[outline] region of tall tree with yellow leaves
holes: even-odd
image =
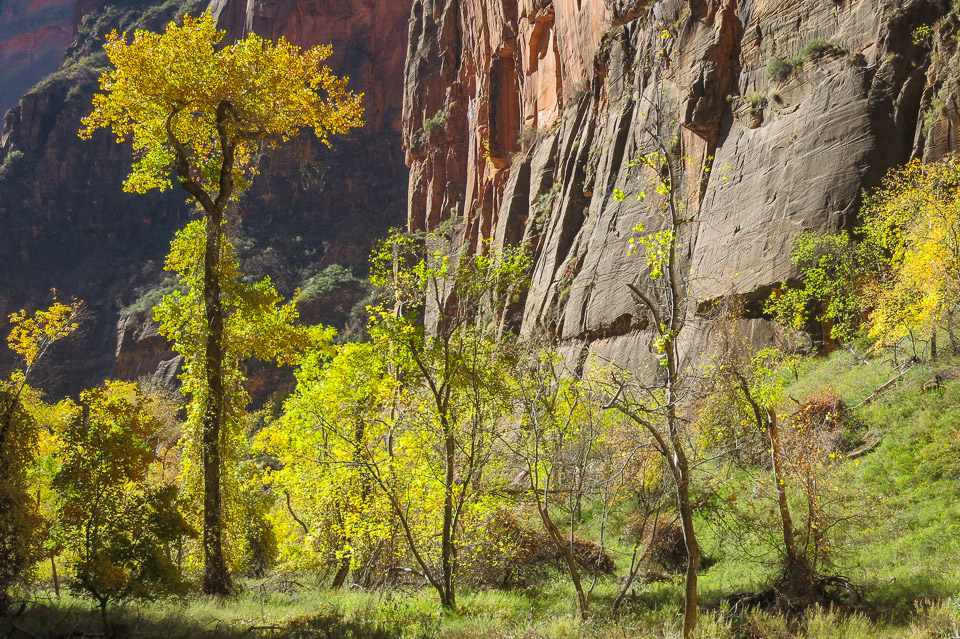
[[[863,210],[864,225],[862,230],[868,242],[881,247],[889,257],[878,281],[869,288],[869,295],[873,303],[869,318],[869,335],[877,346],[892,346],[906,339],[929,341],[931,358],[936,359],[937,334],[946,330],[955,350],[960,348],[956,333],[956,323],[960,310],[960,175],[960,156],[950,155],[935,163],[925,164],[915,160],[885,176],[882,187],[869,199]]]
[[[219,439],[223,420],[224,313],[221,300],[222,228],[229,203],[250,184],[257,171],[256,160],[263,147],[274,147],[298,134],[302,128],[311,127],[322,142],[329,145],[331,136],[362,125],[360,96],[347,90],[347,78],[338,78],[322,63],[333,52],[329,45],[303,50],[282,39],[275,43],[253,34],[231,45],[220,47],[224,33],[217,30],[212,16],[205,14],[195,18],[186,16],[181,24],[171,23],[164,34],[137,31],[132,38],[113,32],[107,37],[106,52],[113,67],[100,77],[101,93],[94,97],[92,113],[84,119],[81,137],[89,138],[97,128],[111,128],[119,141],[131,137],[136,161],[123,189],[138,193],[171,187],[171,177],[197,202],[205,222],[203,297],[207,330],[203,361],[207,388],[201,449],[204,478],[204,568],[203,589],[206,594],[225,595],[232,589],[223,553]]]
[[[13,328],[7,338],[8,346],[20,357],[20,363],[8,380],[0,380],[0,615],[5,611],[10,589],[18,583],[22,583],[31,566],[40,556],[39,548],[43,519],[34,500],[28,493],[28,470],[34,462],[39,436],[36,420],[22,399],[31,373],[55,342],[65,338],[78,329],[82,302],[74,301],[68,305],[57,302],[47,309],[29,315],[23,310],[15,312],[9,318]]]

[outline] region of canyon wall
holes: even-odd
[[[19,100],[40,78],[57,70],[64,58],[65,52],[73,37],[75,0],[1,0],[0,5],[0,113],[4,113],[15,105]]]
[[[795,275],[789,257],[791,242],[802,231],[853,227],[864,189],[875,187],[887,169],[915,157],[934,160],[960,145],[958,21],[945,0],[211,0],[2,0],[0,7],[0,100],[7,100],[63,59],[60,69],[37,84],[6,114],[0,149],[0,325],[11,310],[48,304],[48,288],[87,300],[90,316],[83,336],[60,349],[45,384],[64,393],[108,377],[173,376],[177,364],[149,319],[149,300],[165,287],[162,261],[173,233],[191,217],[181,193],[126,195],[119,188],[130,164],[130,150],[103,133],[86,143],[75,137],[104,63],[99,48],[108,29],[159,28],[182,12],[210,9],[232,39],[251,31],[305,45],[333,43],[332,67],[365,95],[367,126],[324,150],[306,138],[265,159],[263,175],[239,205],[237,233],[246,267],[253,274],[271,274],[285,295],[332,264],[348,264],[359,275],[372,239],[406,219],[412,229],[450,228],[456,243],[530,244],[535,260],[532,282],[513,319],[522,332],[551,331],[574,349],[587,349],[630,363],[648,358],[651,333],[626,285],[644,281],[645,262],[627,253],[636,226],[660,228],[655,198],[633,198],[644,186],[630,160],[650,149],[655,102],[677,141],[674,151],[712,169],[705,179],[685,181],[683,192],[698,222],[683,240],[693,313],[730,293],[746,300],[749,327],[761,341],[771,335],[759,302],[780,282]],[[303,304],[309,320],[341,321],[363,292],[347,285]],[[806,58],[780,80],[767,77],[771,60],[793,58],[806,48]]]
[[[80,335],[53,355],[58,365],[36,380],[55,393],[73,392],[108,377],[131,379],[156,373],[169,379],[176,371],[176,362],[151,320],[148,300],[165,286],[162,264],[173,235],[192,215],[182,192],[124,194],[120,188],[132,162],[129,144],[117,145],[105,130],[84,142],[77,135],[105,61],[101,48],[105,34],[114,28],[159,30],[183,12],[198,13],[209,6],[204,0],[31,1],[7,0],[0,11],[34,12],[33,18],[16,21],[0,17],[0,36],[49,20],[68,30],[67,45],[58,40],[61,69],[41,80],[6,114],[0,146],[0,333],[6,334],[6,315],[20,307],[35,308],[49,304],[49,288],[56,288],[61,299],[75,296],[86,301],[89,316]],[[364,94],[366,127],[335,139],[331,150],[305,135],[263,159],[261,176],[236,207],[234,232],[248,273],[271,276],[285,295],[333,264],[343,264],[362,274],[372,241],[405,220],[407,174],[401,142],[402,84],[410,0],[213,0],[208,8],[231,39],[252,31],[271,38],[283,36],[298,45],[332,44],[336,53],[328,62],[336,74],[349,76],[351,89]],[[304,302],[306,320],[334,322],[342,319],[363,293],[346,283],[328,296]],[[40,69],[22,65],[10,71],[38,82]],[[10,365],[10,353],[0,348],[0,369]]]
[[[408,224],[415,229],[433,229],[452,218],[453,236],[475,247],[479,238],[492,237],[498,245],[528,243],[535,257],[532,284],[515,319],[525,333],[548,330],[573,349],[586,349],[628,365],[650,360],[651,330],[627,284],[644,284],[646,260],[627,254],[638,223],[649,232],[663,227],[655,197],[635,198],[646,184],[631,160],[654,149],[651,133],[661,119],[661,138],[693,168],[680,190],[696,222],[682,238],[692,314],[725,295],[737,294],[746,302],[747,327],[760,342],[771,337],[770,326],[761,319],[761,302],[776,285],[796,275],[789,257],[793,240],[803,230],[830,231],[854,226],[864,190],[875,187],[889,168],[917,156],[932,160],[957,147],[956,15],[940,0],[507,0],[416,0],[412,11],[404,106],[404,142],[410,169]],[[766,71],[775,57],[791,60],[796,69],[777,80]],[[711,170],[701,179],[692,175],[703,166]]]

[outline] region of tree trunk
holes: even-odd
[[[680,433],[679,420],[676,410],[676,391],[679,379],[679,357],[675,341],[671,340],[666,351],[667,357],[668,380],[666,386],[667,423],[673,458],[672,468],[676,483],[679,511],[687,556],[687,569],[685,577],[685,592],[683,626],[683,638],[687,639],[695,628],[697,619],[698,593],[698,573],[701,559],[701,555],[695,532],[694,519],[694,511],[689,492],[691,474]],[[679,293],[674,279],[673,260],[675,245],[671,255],[670,271],[674,300],[678,299]],[[676,327],[680,313],[675,307],[672,311],[671,334],[678,334]]]
[[[109,628],[107,612],[108,599],[105,597],[98,597],[99,608],[100,610],[103,627],[103,637],[110,637],[111,635]]]
[[[351,561],[349,556],[341,561],[341,563],[334,577],[331,588],[335,590],[342,588],[349,574]]]
[[[204,528],[203,532],[204,558],[203,592],[208,595],[223,596],[230,594],[231,582],[223,552],[223,520],[222,513],[220,436],[223,424],[224,393],[223,380],[223,353],[224,321],[220,285],[220,266],[222,209],[215,209],[207,216],[205,244],[204,281],[205,322],[208,328],[204,359],[207,388],[206,404],[202,427],[202,463],[204,479]]]
[[[54,555],[51,555],[50,557],[52,573],[52,577],[56,596],[59,599],[61,595],[60,592],[60,586],[56,564],[56,559]]]
[[[685,457],[679,455],[678,466],[679,475],[677,485],[677,489],[681,523],[688,560],[685,578],[685,599],[683,629],[683,638],[687,638],[696,626],[698,598],[698,573],[701,559],[701,555],[695,533],[693,515],[693,508],[689,494],[689,469]]]
[[[354,429],[353,454],[353,462],[357,467],[361,467],[363,463],[365,431],[365,424],[362,419],[358,419]],[[348,555],[343,558],[340,566],[334,578],[332,585],[332,589],[340,589],[344,584],[350,571],[352,557]],[[365,475],[360,478],[361,486],[360,493],[361,501],[365,501],[370,492],[370,479]],[[345,547],[349,545],[350,540],[347,536],[344,540]]]
[[[540,517],[544,526],[555,546],[563,556],[567,564],[569,573],[577,594],[582,619],[589,619],[590,615],[589,601],[583,589],[575,556],[570,545],[564,542],[563,536],[550,517],[545,506],[538,501],[537,506]]]
[[[776,485],[786,558],[785,573],[786,586],[796,595],[805,595],[811,592],[813,587],[813,575],[808,562],[797,553],[794,530],[782,468],[782,448],[779,436],[778,421],[774,409],[767,408],[767,425],[771,447],[774,481]]]
[[[455,438],[448,421],[443,418],[442,423],[445,436],[444,442],[445,472],[443,519],[441,546],[442,583],[441,604],[444,608],[455,609],[456,605],[454,585],[453,562],[453,507],[455,475]]]

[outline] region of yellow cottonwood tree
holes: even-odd
[[[881,277],[873,293],[874,307],[869,318],[869,334],[879,346],[892,345],[907,337],[912,337],[930,340],[934,358],[937,332],[947,329],[957,348],[952,322],[960,308],[960,176],[960,156],[951,155],[936,163],[926,164],[914,161],[888,174],[881,187],[864,208],[864,231],[869,240],[882,247],[890,256],[886,277]]]
[[[23,309],[8,316],[13,327],[7,338],[8,346],[21,358],[20,367],[15,370],[8,381],[0,379],[0,613],[4,613],[9,598],[7,592],[10,588],[23,581],[32,564],[41,556],[40,548],[43,519],[34,500],[28,492],[29,472],[34,463],[40,441],[40,429],[34,416],[22,397],[30,392],[27,383],[35,366],[55,342],[68,336],[78,329],[82,302],[74,300],[69,306],[55,301],[50,308],[28,315]]]
[[[267,473],[270,483],[283,494],[288,515],[278,527],[282,537],[283,565],[294,570],[336,565],[332,588],[344,586],[350,570],[375,553],[375,548],[389,539],[394,530],[390,504],[371,476],[388,447],[385,443],[392,435],[396,425],[390,415],[390,407],[401,395],[400,381],[388,373],[388,361],[377,343],[347,343],[337,347],[333,355],[316,350],[302,360],[296,374],[298,383],[295,392],[286,400],[284,416],[273,422],[258,435],[259,450],[276,456],[280,466]]]
[[[216,463],[219,470],[220,487],[215,496],[222,514],[222,533],[232,541],[238,541],[237,528],[241,494],[238,467],[246,441],[243,429],[245,410],[250,398],[244,386],[246,379],[244,362],[250,359],[273,360],[280,365],[295,364],[303,352],[321,349],[332,340],[335,331],[321,326],[307,327],[297,323],[299,315],[294,302],[284,303],[268,277],[254,283],[243,280],[233,245],[228,238],[222,238],[220,261],[221,306],[223,313],[220,424]],[[207,332],[203,301],[204,277],[202,256],[206,237],[204,220],[195,220],[177,234],[164,268],[175,273],[183,288],[164,296],[154,313],[161,334],[174,342],[174,349],[183,356],[182,391],[191,397],[184,431],[180,443],[183,454],[181,465],[182,484],[190,506],[204,502],[206,497],[205,474],[201,466],[211,453],[203,450],[204,423],[210,391],[204,353]],[[191,522],[201,518],[194,508],[188,508]]]
[[[221,300],[221,259],[222,227],[228,204],[249,185],[256,172],[256,158],[263,147],[274,147],[298,134],[302,128],[312,128],[321,141],[329,145],[331,136],[362,125],[360,97],[347,89],[347,79],[336,76],[322,63],[333,51],[327,46],[303,50],[282,39],[275,43],[251,34],[230,46],[219,46],[225,33],[216,29],[213,17],[206,13],[197,18],[185,16],[181,24],[171,23],[163,34],[137,30],[132,37],[114,32],[107,36],[106,53],[113,66],[99,78],[102,92],[93,98],[93,112],[84,119],[80,137],[89,138],[97,128],[111,128],[119,141],[131,138],[136,160],[123,188],[131,193],[171,187],[171,178],[195,200],[206,222],[203,261],[203,295],[207,332],[204,347],[206,386],[201,448],[204,479],[204,593],[219,595],[229,593],[230,581],[223,555],[219,442],[224,410],[224,313]]]

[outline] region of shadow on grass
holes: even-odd
[[[105,631],[100,620],[99,613],[82,606],[43,605],[34,603],[12,615],[0,618],[0,636],[9,639],[235,639],[265,638],[278,639],[393,639],[401,637],[429,638],[436,635],[440,628],[426,619],[384,619],[374,613],[373,618],[348,618],[338,611],[327,611],[316,615],[303,614],[278,624],[252,622],[236,623],[231,627],[217,620],[200,621],[184,617],[175,603],[171,603],[170,614],[150,620],[131,610],[113,610],[109,619],[110,627]]]
[[[672,614],[677,611],[682,610],[683,604],[682,584],[675,580],[649,584],[637,583],[627,593],[624,599],[621,612],[617,617],[641,613],[649,613],[653,611],[668,611]],[[617,592],[613,592],[595,595],[593,600],[597,609],[611,611],[610,618],[616,617],[612,614],[612,608]]]
[[[874,621],[883,621],[897,625],[908,625],[915,617],[920,604],[940,602],[957,594],[954,582],[940,581],[928,575],[916,575],[909,578],[902,578],[894,581],[868,582],[864,584],[864,600],[861,612]]]

